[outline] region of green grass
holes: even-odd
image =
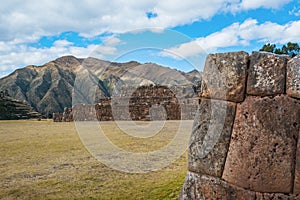
[[[91,156],[82,144],[77,133],[73,123],[54,123],[50,121],[0,121],[0,199],[148,199],[177,199],[187,170],[187,154],[185,154],[174,163],[164,169],[155,172],[140,174],[133,174],[116,171],[104,165]],[[124,149],[135,151],[147,151],[154,150],[168,143],[174,135],[178,122],[174,121],[168,121],[160,133],[149,139],[139,139],[131,137],[125,134],[112,122],[103,122],[102,127],[107,135],[113,143]]]

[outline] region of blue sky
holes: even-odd
[[[32,0],[11,0],[0,3],[0,77],[7,75],[16,69],[29,65],[41,65],[62,55],[72,55],[83,58],[90,56],[112,61],[123,62],[134,60],[141,62],[154,62],[184,71],[195,69],[201,70],[207,54],[212,53],[243,50],[250,53],[254,50],[258,50],[264,43],[275,43],[279,46],[289,41],[300,43],[300,0],[214,0],[206,1],[184,0],[168,0],[160,1],[146,0],[142,1],[130,0],[124,1],[112,0],[108,1],[100,0],[73,1],[45,0],[36,1]]]

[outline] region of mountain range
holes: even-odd
[[[80,92],[77,100],[86,102],[90,94],[96,94],[95,98],[110,97],[121,87],[148,85],[152,84],[157,85],[165,85],[169,86],[180,85],[191,85],[197,80],[201,78],[201,74],[195,70],[187,73],[152,63],[148,63],[142,64],[135,61],[120,63],[105,61],[94,58],[88,58],[84,59],[71,56],[64,56],[40,66],[31,65],[17,70],[5,77],[0,79],[0,91],[8,91],[9,95],[13,98],[26,102],[36,110],[46,116],[56,112],[62,112],[64,108],[72,106],[72,94],[75,84]],[[94,87],[89,87],[90,83],[96,84],[97,92]],[[83,82],[88,84],[82,84]]]

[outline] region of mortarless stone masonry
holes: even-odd
[[[179,119],[190,120],[194,118],[198,105],[198,98],[194,97],[190,94],[194,94],[192,87],[182,87],[178,86],[169,88],[166,86],[141,86],[137,88],[126,88],[112,98],[105,98],[99,99],[99,103],[94,105],[88,104],[78,104],[73,106],[73,108],[65,108],[64,113],[53,113],[53,121],[58,122],[69,122],[74,120],[79,121],[93,121],[130,120],[181,120]]]
[[[237,113],[233,129],[231,140],[231,144],[229,149],[224,171],[222,178],[227,181],[238,186],[248,189],[261,192],[277,192],[288,193],[292,191],[292,187],[295,155],[298,135],[299,133],[299,126],[292,126],[299,121],[300,102],[289,97],[281,95],[273,98],[267,97],[262,98],[249,96],[244,102],[238,105],[237,109]]]
[[[235,102],[239,102],[243,101],[244,97],[245,90],[246,76],[246,72],[248,63],[248,59],[249,55],[245,52],[235,52],[231,53],[224,53],[221,57],[217,54],[209,54],[206,60],[206,65],[211,67],[205,67],[203,72],[202,93],[202,97],[226,100]],[[221,81],[220,76],[222,76],[223,81]]]
[[[300,98],[300,79],[300,59],[299,55],[290,60],[287,56],[281,56],[264,52],[255,52],[249,57],[243,52],[208,55],[204,71],[202,95],[200,93],[200,105],[195,118],[193,130],[189,147],[188,172],[180,196],[180,200],[224,199],[233,200],[248,199],[252,200],[287,199],[300,199],[300,141]],[[221,117],[224,108],[220,107],[218,116],[216,109],[212,109],[216,101],[220,105],[227,105],[226,113]],[[219,80],[214,80],[217,73],[223,79],[223,83]],[[215,127],[216,132],[208,131],[209,127]]]
[[[191,137],[191,142],[189,146],[189,170],[197,173],[220,177],[222,174],[223,168],[227,153],[232,129],[232,124],[234,119],[235,111],[235,103],[217,100],[202,99],[202,100],[198,109],[198,113],[195,117],[195,122],[193,130]],[[221,134],[216,137],[213,134],[211,138],[206,137],[210,124],[219,124],[222,119],[222,112],[218,112],[224,107],[226,110],[226,115],[222,129]],[[209,152],[204,152],[200,150],[199,146],[203,146],[202,150],[209,150],[208,146],[213,146],[214,148]],[[215,112],[211,112],[211,107],[214,107]],[[215,141],[217,144],[213,145]]]
[[[265,96],[272,95],[281,94],[285,93],[284,88],[285,90],[286,70],[286,66],[289,56],[285,55],[280,55],[272,54],[265,52],[253,52],[251,58],[248,78],[247,93],[251,95]]]
[[[292,97],[298,98],[299,100],[300,96],[300,67],[299,69],[300,61],[300,54],[298,55],[288,62],[287,67],[287,80],[286,84],[287,90],[287,94]]]

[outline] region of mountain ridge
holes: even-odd
[[[192,71],[188,73],[183,72],[152,63],[147,63],[143,64],[135,61],[131,61],[124,63],[111,62],[94,58],[77,58],[71,55],[67,55],[48,62],[40,66],[33,65],[29,65],[23,68],[16,70],[9,75],[0,79],[0,90],[7,90],[12,97],[19,100],[27,102],[31,106],[37,111],[48,116],[55,112],[62,112],[64,108],[72,106],[72,93],[75,81],[79,79],[79,75],[86,73],[82,78],[85,82],[94,81],[97,85],[97,97],[110,97],[115,89],[120,86],[141,85],[157,84],[160,85],[178,85],[189,84],[193,82],[197,79],[201,78],[201,74]],[[82,93],[79,98],[85,99],[92,93],[91,88],[82,88]]]

